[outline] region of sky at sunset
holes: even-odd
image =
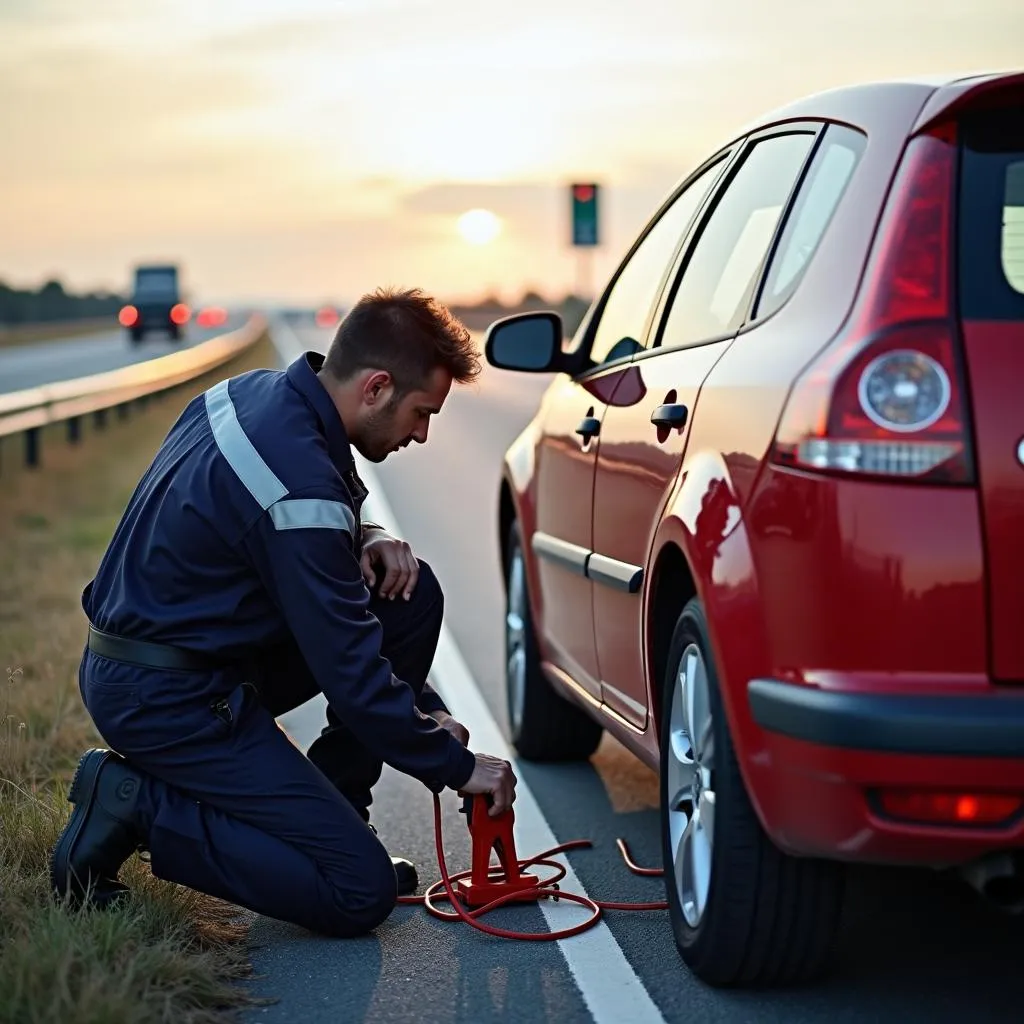
[[[522,0],[505,4],[433,0],[0,0],[0,280],[24,287],[57,275],[71,288],[125,288],[135,260],[178,259],[197,300],[346,301],[378,283],[417,284],[451,299],[496,291],[510,298],[529,286],[554,297],[574,285],[575,262],[568,241],[568,181],[602,182],[604,241],[594,267],[597,283],[677,178],[750,118],[801,95],[854,81],[1024,66],[1023,0],[866,0],[856,3],[661,0],[597,3],[591,0]],[[459,217],[474,208],[490,211],[499,219],[469,218],[460,234]]]

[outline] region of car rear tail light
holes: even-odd
[[[190,319],[191,311],[189,307],[183,303],[179,303],[172,307],[170,313],[170,317],[173,323],[177,325],[184,325]]]
[[[118,318],[120,325],[127,328],[136,324],[139,318],[139,314],[137,308],[131,305],[125,305],[119,312]]]
[[[859,297],[846,329],[797,380],[781,418],[772,453],[774,463],[806,470],[945,482],[972,482],[973,472],[959,337],[954,314],[952,225],[957,150],[954,130],[943,127],[909,142],[878,232]]]
[[[969,792],[936,792],[905,790],[885,790],[878,795],[879,806],[890,817],[919,824],[991,826],[1003,824],[1018,815],[1024,805],[1024,799],[1018,796]]]

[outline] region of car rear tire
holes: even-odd
[[[671,924],[681,958],[698,977],[714,986],[783,985],[811,981],[829,969],[840,916],[844,883],[844,867],[837,862],[789,857],[778,849],[763,830],[747,795],[724,714],[703,606],[693,598],[680,615],[671,641],[665,682],[661,731],[661,809],[663,858]]]
[[[508,567],[506,582],[505,662],[506,668],[506,700],[512,743],[524,759],[536,761],[565,761],[586,760],[598,747],[603,731],[602,726],[578,707],[556,693],[543,673],[529,604],[523,547],[519,525],[515,521],[511,527],[508,542]]]

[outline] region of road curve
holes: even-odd
[[[45,384],[111,370],[177,351],[182,347],[190,347],[241,326],[246,318],[236,313],[220,328],[200,328],[193,324],[188,326],[180,343],[173,342],[163,335],[147,335],[141,343],[133,345],[124,331],[115,329],[92,335],[0,348],[0,393],[22,390]]]

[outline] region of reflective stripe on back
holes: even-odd
[[[291,499],[278,502],[270,507],[269,512],[277,530],[319,528],[342,530],[352,535],[355,527],[355,518],[351,509],[341,502],[324,499]]]
[[[205,393],[205,403],[214,438],[219,450],[243,484],[265,511],[286,495],[289,491],[266,464],[242,429],[228,391],[228,380],[223,380]]]

